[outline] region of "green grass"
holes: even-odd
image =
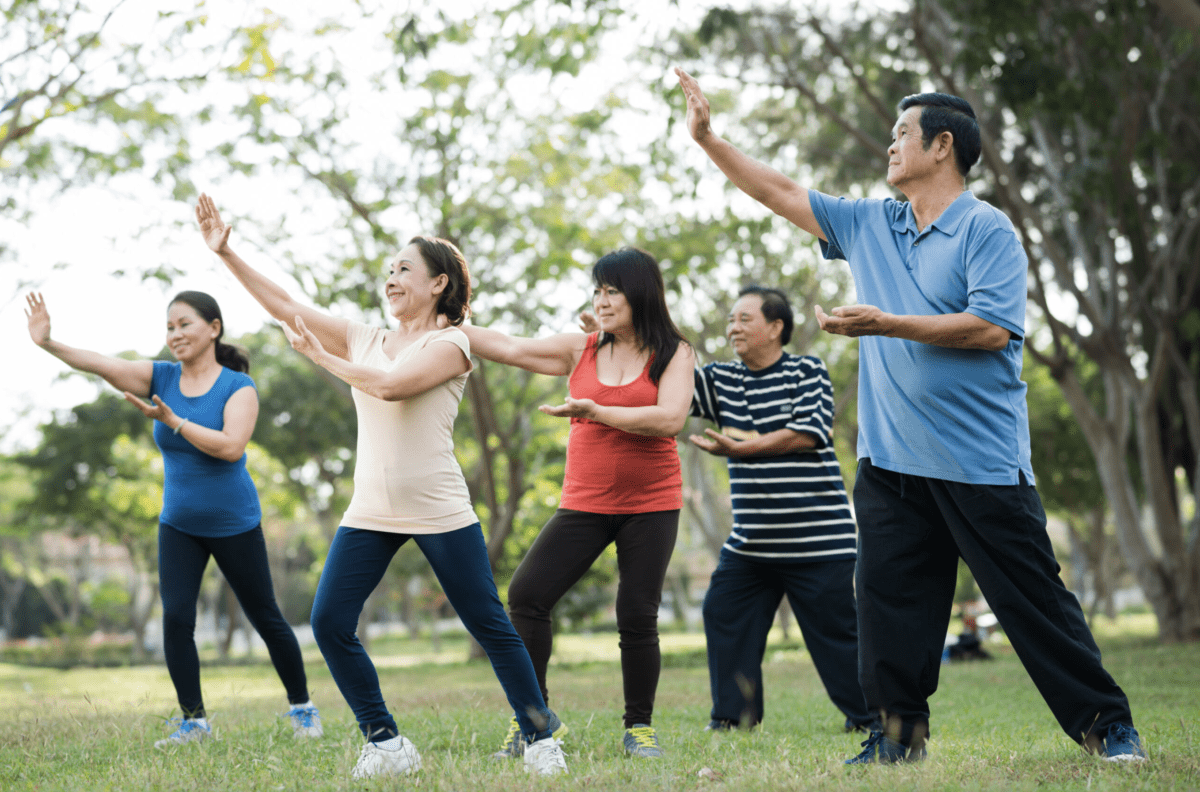
[[[654,718],[666,755],[661,761],[630,760],[620,753],[621,694],[615,635],[563,636],[551,671],[552,705],[571,727],[566,743],[570,776],[547,779],[525,777],[518,762],[496,763],[488,757],[505,734],[506,704],[489,666],[449,661],[464,657],[461,641],[446,639],[441,653],[431,653],[428,642],[379,641],[374,645],[385,695],[401,729],[421,750],[425,765],[418,777],[355,783],[348,778],[361,742],[352,716],[320,661],[309,663],[310,685],[325,720],[326,737],[319,741],[295,742],[281,713],[287,708],[280,683],[268,664],[203,668],[205,699],[219,740],[158,752],[151,744],[166,734],[162,718],[171,715],[175,697],[164,667],[63,670],[0,665],[0,790],[210,789],[223,790],[425,789],[479,792],[520,789],[609,790],[977,790],[1192,790],[1200,788],[1200,645],[1158,646],[1147,617],[1131,617],[1096,628],[1107,666],[1129,695],[1152,761],[1138,767],[1114,766],[1084,754],[1063,735],[1010,649],[1000,646],[995,661],[944,667],[940,692],[933,698],[934,718],[929,760],[915,766],[846,768],[840,763],[858,750],[858,739],[841,731],[842,716],[830,705],[806,653],[794,643],[771,645],[766,670],[767,717],[755,732],[713,735],[704,731],[709,705],[702,635],[664,635],[665,661]],[[716,781],[699,777],[702,767],[715,771]]]

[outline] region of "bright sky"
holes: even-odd
[[[101,385],[79,376],[60,378],[71,369],[28,341],[23,296],[32,288],[43,293],[52,317],[52,336],[65,343],[110,354],[131,350],[148,357],[157,353],[164,343],[166,302],[175,291],[195,288],[211,293],[221,305],[230,337],[253,331],[270,319],[209,252],[195,230],[191,205],[162,199],[133,178],[102,187],[78,189],[41,204],[28,228],[0,220],[0,232],[18,256],[17,262],[0,265],[0,330],[4,337],[4,377],[0,384],[0,454],[35,444],[36,426],[54,411],[93,399]],[[214,164],[198,163],[193,175],[195,183],[218,198],[222,206],[288,199],[288,187],[269,180],[234,180]],[[645,17],[666,29],[682,18],[695,25],[709,3],[638,0]],[[615,49],[606,53],[606,61],[586,72],[570,87],[574,96],[601,96],[625,55]],[[141,3],[119,8],[109,29],[127,40],[138,40],[142,16],[164,6],[158,2],[151,8]],[[168,260],[188,276],[168,286],[114,273]],[[211,0],[205,5],[215,19],[224,14],[228,26],[261,20],[261,12],[231,0]],[[256,266],[291,289],[295,284],[257,250],[239,248]],[[321,0],[288,3],[286,15],[302,30],[311,10],[328,8]],[[439,5],[450,13],[486,0],[459,0]],[[348,35],[345,46],[349,52],[361,45]],[[881,0],[876,4],[894,8],[902,0]],[[622,38],[630,47],[637,40],[631,36]],[[755,211],[750,203],[737,210]]]

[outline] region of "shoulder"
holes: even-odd
[[[347,321],[346,339],[348,348],[352,351],[366,344],[370,343],[386,331],[382,328],[370,325],[352,319]]]
[[[226,367],[222,372],[222,376],[228,385],[230,392],[233,392],[245,387],[256,388],[256,384],[253,379],[248,374],[230,369]]]
[[[181,370],[181,364],[176,361],[152,360],[152,382],[157,383],[166,384],[179,379]]]
[[[785,353],[785,360],[788,366],[797,370],[804,372],[811,372],[818,371],[823,373],[827,371],[827,367],[822,358],[814,355],[795,355]]]
[[[1018,241],[1015,227],[1009,217],[998,208],[987,202],[972,197],[964,213],[963,221],[970,233],[976,236],[986,236],[997,230],[1011,236],[1014,241]]]
[[[425,344],[428,345],[439,341],[446,342],[456,345],[468,355],[470,354],[470,342],[468,337],[459,327],[451,326],[431,332],[427,337]]]

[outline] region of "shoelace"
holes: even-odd
[[[630,733],[639,747],[657,747],[654,727],[638,727],[629,729]]]
[[[884,738],[884,733],[879,731],[874,731],[869,734],[868,739],[859,744],[865,749],[860,754],[860,756],[864,754],[873,754],[877,748],[878,744],[882,742]]]
[[[301,727],[306,728],[310,728],[314,726],[314,717],[316,710],[309,708],[294,708],[285,715],[288,717],[297,719]]]
[[[501,750],[510,750],[511,746],[515,745],[520,733],[520,726],[515,716],[510,721],[509,729],[501,746]]]
[[[1106,746],[1115,743],[1133,743],[1136,738],[1136,730],[1125,724],[1115,724],[1110,730],[1104,742]]]

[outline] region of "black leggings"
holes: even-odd
[[[163,614],[164,652],[169,673],[176,690],[180,707],[185,717],[205,717],[199,677],[199,661],[194,636],[198,596],[204,571],[211,555],[228,581],[249,621],[266,643],[272,661],[285,687],[290,704],[303,703],[309,699],[305,670],[296,636],[276,603],[261,525],[238,535],[218,538],[197,537],[159,523],[159,572]]]
[[[616,542],[619,576],[616,609],[624,688],[626,729],[635,724],[650,724],[661,665],[657,621],[663,582],[677,536],[679,510],[632,514],[597,514],[559,508],[550,519],[515,572],[508,591],[510,617],[530,655],[544,699],[550,701],[545,677],[552,648],[551,612],[555,604],[582,577],[609,544]]]

